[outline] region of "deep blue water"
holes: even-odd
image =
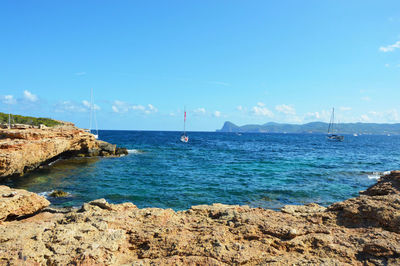
[[[400,136],[346,136],[344,142],[329,142],[324,135],[302,134],[246,134],[189,132],[189,143],[179,142],[180,132],[106,131],[99,131],[100,139],[128,148],[131,153],[127,156],[119,158],[94,158],[57,161],[52,166],[18,178],[3,180],[2,184],[35,192],[43,193],[58,189],[71,193],[70,197],[59,199],[49,198],[55,206],[78,206],[85,202],[99,198],[104,198],[113,203],[132,202],[139,207],[152,207],[171,208],[177,210],[187,209],[192,205],[217,203],[249,205],[255,207],[278,208],[286,204],[302,204],[312,202],[326,205],[352,197],[357,196],[359,191],[365,189],[376,181],[377,172],[381,172],[400,168]]]

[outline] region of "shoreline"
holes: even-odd
[[[0,129],[0,179],[16,176],[20,176],[46,165],[49,165],[60,159],[79,157],[117,157],[129,154],[126,148],[120,148],[115,145],[99,140],[95,139],[94,135],[74,126],[70,124],[63,125],[50,128],[40,128]]]
[[[174,211],[170,209],[149,208],[139,209],[132,203],[110,204],[102,198],[83,204],[79,210],[48,208],[49,202],[44,198],[34,193],[0,186],[0,211],[0,254],[1,262],[7,264],[103,264],[110,265],[133,264],[147,265],[154,264],[173,264],[177,265],[196,264],[222,265],[231,264],[243,264],[247,265],[262,264],[278,265],[287,264],[367,265],[372,264],[400,264],[400,171],[393,171],[378,180],[376,184],[360,192],[360,196],[332,204],[326,208],[313,203],[305,205],[287,205],[279,211],[243,206],[218,204],[193,206],[185,211]]]

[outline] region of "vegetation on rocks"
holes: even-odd
[[[45,126],[52,127],[58,125],[62,124],[61,123],[55,120],[48,118],[38,118],[27,116],[16,115],[12,115],[12,119],[11,122],[15,124],[26,124],[30,125],[39,126],[40,124],[44,124]],[[3,124],[7,124],[9,119],[9,114],[3,113],[0,112],[0,123]]]

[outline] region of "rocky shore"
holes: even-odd
[[[127,149],[119,148],[115,145],[95,139],[94,135],[89,133],[70,124],[63,124],[65,125],[49,128],[42,128],[0,129],[0,178],[16,175],[22,175],[52,161],[61,158],[68,158],[76,156],[84,157],[97,156],[118,156],[127,154]]]
[[[389,175],[383,176],[375,185],[360,193],[358,197],[334,204],[327,208],[314,204],[302,206],[286,206],[280,211],[276,211],[245,206],[232,206],[219,204],[195,206],[188,210],[176,212],[170,209],[160,209],[152,208],[140,209],[131,203],[112,205],[101,199],[84,204],[79,210],[54,209],[46,207],[49,203],[46,199],[30,192],[0,186],[0,265],[7,265],[155,265],[286,265],[290,264],[305,265],[400,265],[400,171],[392,171]]]

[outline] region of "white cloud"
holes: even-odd
[[[204,115],[206,113],[206,109],[204,108],[198,108],[193,111],[195,114],[199,114]]]
[[[5,104],[16,104],[16,100],[13,95],[6,95],[2,97],[2,102]]]
[[[320,113],[318,112],[310,112],[306,113],[306,114],[305,118],[309,120],[316,119],[320,119],[321,117]]]
[[[87,100],[83,100],[82,103],[85,107],[90,108],[90,104]]]
[[[266,106],[265,105],[263,102],[259,102],[258,101],[257,106],[262,107]]]
[[[260,116],[262,116],[273,117],[273,113],[267,108],[263,106],[265,105],[262,103],[258,103],[256,107],[255,105],[252,109],[252,111],[255,115]]]
[[[391,52],[395,50],[396,49],[400,48],[400,41],[397,41],[397,42],[391,45],[385,46],[381,46],[379,49],[380,51],[385,52]]]
[[[295,109],[293,107],[283,104],[281,105],[277,105],[275,108],[278,112],[283,113],[287,115],[295,115],[296,113]]]
[[[24,98],[29,101],[32,102],[36,102],[38,99],[38,97],[27,90],[24,90]]]
[[[340,109],[338,110],[343,111],[349,111],[353,109],[350,107],[345,107],[343,106],[338,108]]]
[[[144,112],[147,114],[155,113],[159,110],[152,105],[153,104],[149,104],[148,103],[147,108]]]
[[[367,96],[365,96],[361,98],[361,100],[369,102],[370,100],[371,102],[371,98]]]
[[[60,103],[58,103],[56,108],[56,112],[86,112],[87,110],[87,108],[81,104],[78,104],[74,102],[70,101],[64,101]]]
[[[390,67],[390,64],[387,63],[386,65],[385,63],[385,67],[388,68]]]
[[[221,116],[221,112],[220,111],[216,111],[212,114],[216,117],[220,117]]]
[[[370,118],[371,121],[383,123],[394,122],[399,122],[400,120],[400,116],[397,110],[395,109],[389,109],[391,110],[383,111],[372,111],[368,112],[368,114]]]
[[[137,110],[144,111],[146,110],[145,106],[141,105],[134,105],[129,107],[133,110]]]
[[[113,111],[117,113],[119,112],[119,109],[114,105],[113,104],[112,109]]]
[[[239,111],[243,111],[244,110],[242,106],[240,104],[239,107],[238,105],[236,109]]]
[[[148,106],[138,105],[131,105],[128,103],[122,101],[116,100],[115,100],[112,105],[112,110],[117,113],[125,113],[131,110],[135,111],[139,111],[145,113],[145,114],[149,114],[158,112],[158,109],[154,106],[151,104],[146,105]]]
[[[368,115],[364,114],[362,116],[361,114],[361,118],[360,116],[362,122],[369,122],[370,121],[370,117],[369,119]]]

